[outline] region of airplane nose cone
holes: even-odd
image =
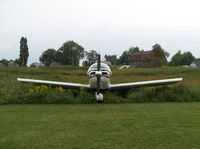
[[[97,71],[96,70],[95,75],[98,77],[102,76],[102,72],[101,71]]]

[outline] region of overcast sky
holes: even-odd
[[[155,43],[159,43],[163,48],[169,52],[171,56],[179,50],[184,51],[191,51],[195,57],[200,57],[200,0],[0,0],[0,59],[4,58],[9,59],[14,59],[19,57],[19,41],[22,36],[27,37],[30,56],[29,57],[29,64],[35,61],[39,61],[39,57],[43,51],[49,48],[53,48],[57,50],[63,43],[69,40],[73,40],[85,48],[86,51],[95,50],[103,54],[116,54],[119,56],[123,51],[128,49],[131,46],[137,46],[144,50],[150,50]]]

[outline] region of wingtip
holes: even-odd
[[[183,81],[183,78],[179,78],[180,81]]]
[[[17,81],[23,81],[23,78],[17,78]]]

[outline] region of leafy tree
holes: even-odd
[[[191,52],[185,52],[182,54],[180,50],[172,57],[172,58],[170,62],[170,65],[178,66],[179,65],[190,65],[191,63],[195,58],[192,54]]]
[[[4,59],[2,59],[1,61],[0,59],[0,63],[5,64],[3,65],[8,66],[8,60]]]
[[[56,58],[57,62],[58,62],[64,65],[77,65],[78,67],[80,59],[84,57],[84,48],[75,42],[73,41],[68,41],[64,43],[58,50],[56,54]]]
[[[87,61],[87,63],[85,60],[84,65],[90,65],[96,62],[97,58],[98,58],[98,54],[97,51],[93,50],[92,50],[88,52],[86,51],[85,53]]]
[[[89,66],[90,65],[88,61],[86,60],[85,59],[82,63],[83,66]]]
[[[195,58],[192,54],[191,52],[184,52],[183,55],[183,65],[190,65],[195,59]]]
[[[20,48],[19,63],[20,65],[25,66],[27,65],[27,63],[29,55],[28,47],[27,42],[27,38],[22,37],[20,41]]]
[[[159,66],[163,65],[167,63],[167,59],[166,56],[169,56],[169,53],[163,49],[162,48],[159,44],[156,44],[152,46],[153,49],[151,50],[155,53],[156,57],[156,62],[158,66]]]
[[[129,64],[129,59],[132,54],[136,52],[137,52],[141,51],[139,49],[139,47],[130,47],[128,51],[124,51],[120,57],[117,63],[120,64]]]
[[[56,61],[56,50],[54,49],[47,49],[47,50],[43,52],[39,59],[40,61],[41,62],[47,66],[48,66],[54,61]]]
[[[106,60],[111,62],[112,65],[116,65],[117,63],[117,55],[106,55],[104,56]]]
[[[19,65],[20,65],[20,59],[18,58],[14,60],[15,63]]]

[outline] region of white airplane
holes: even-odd
[[[100,103],[101,102],[103,102],[103,94],[99,92],[101,91],[99,90],[112,89],[117,89],[135,87],[155,86],[163,85],[167,85],[170,84],[177,83],[183,80],[183,78],[177,78],[158,80],[147,81],[137,82],[133,82],[117,84],[111,84],[110,82],[110,78],[112,74],[112,72],[109,66],[103,63],[101,63],[100,58],[100,54],[98,57],[97,63],[92,64],[89,68],[87,72],[87,73],[89,77],[89,84],[81,84],[75,83],[59,82],[53,81],[39,80],[31,79],[17,78],[17,80],[21,82],[41,84],[57,86],[61,86],[69,88],[82,88],[80,87],[96,90],[95,97],[96,95],[96,101]]]

